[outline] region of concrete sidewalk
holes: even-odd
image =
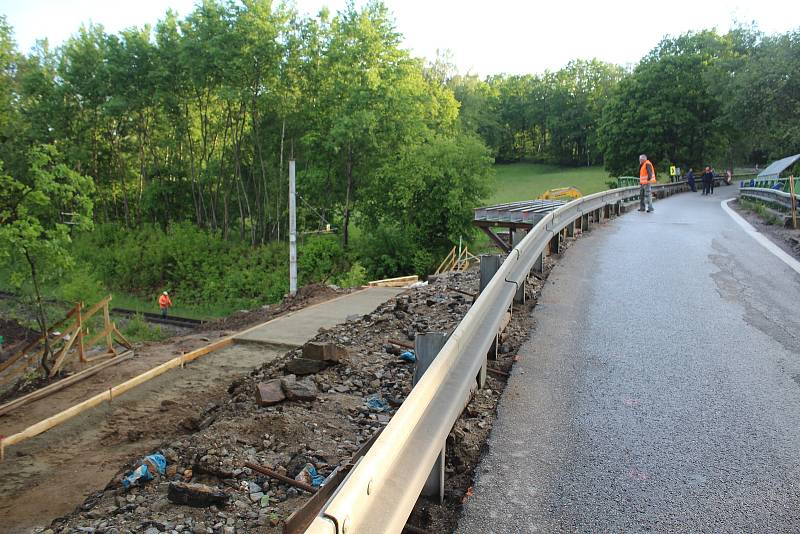
[[[369,314],[380,305],[406,290],[401,288],[371,287],[330,300],[283,316],[258,327],[244,332],[234,338],[236,343],[255,343],[271,347],[291,349],[302,345],[315,337],[320,328],[329,328],[346,321],[348,316]]]

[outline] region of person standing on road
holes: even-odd
[[[645,204],[647,208],[646,212],[653,212],[651,186],[657,181],[654,167],[645,154],[639,155],[640,169],[640,206],[638,211],[645,211]]]
[[[710,167],[706,166],[703,175],[702,174],[703,195],[708,195],[712,191],[713,175]]]
[[[172,306],[172,302],[169,296],[167,291],[164,291],[160,297],[159,296],[158,302],[161,312],[162,318],[166,318],[168,309]]]
[[[688,185],[690,188],[692,192],[697,192],[696,188],[695,177],[693,172],[693,168],[690,168],[686,176]]]
[[[714,195],[714,192],[715,180],[717,176],[716,173],[713,168],[710,168],[710,194]]]

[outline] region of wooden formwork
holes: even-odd
[[[53,377],[62,369],[70,355],[77,353],[79,363],[85,364],[117,356],[118,352],[115,348],[115,342],[128,350],[133,347],[111,320],[109,306],[112,296],[110,295],[86,309],[82,303],[78,303],[69,310],[64,318],[38,337],[13,354],[0,365],[0,384],[6,383],[18,378],[27,368],[32,359],[44,357],[46,338],[49,347],[54,355],[53,364],[47,376]],[[90,335],[89,322],[101,309],[103,313],[103,329],[93,336]],[[104,339],[106,352],[88,358],[86,352]],[[58,330],[63,327],[63,332]]]

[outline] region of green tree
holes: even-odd
[[[604,111],[599,133],[601,147],[605,156],[605,167],[611,174],[632,174],[637,171],[637,154],[646,153],[657,166],[672,162],[689,165],[699,165],[724,142],[724,133],[712,127],[721,113],[720,104],[709,89],[708,77],[717,75],[716,63],[728,54],[729,44],[713,31],[703,31],[664,40],[642,60],[631,75],[622,80]]]
[[[29,150],[30,167],[26,177],[22,179],[15,178],[4,173],[0,166],[0,264],[4,264],[10,271],[10,278],[13,286],[31,293],[37,320],[41,332],[48,333],[48,322],[43,303],[43,285],[58,279],[71,264],[72,260],[68,247],[71,240],[71,229],[78,231],[91,229],[92,198],[94,187],[91,179],[81,175],[59,162],[60,156],[53,146],[42,146]],[[51,357],[48,339],[45,334],[45,352],[41,363],[48,372]]]

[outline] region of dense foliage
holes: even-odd
[[[647,152],[662,170],[670,161],[682,165],[760,163],[800,151],[800,31],[768,36],[747,27],[721,35],[712,30],[666,38],[634,67],[625,68],[595,60],[575,60],[556,72],[525,75],[457,75],[446,56],[426,65],[402,48],[390,14],[379,0],[356,8],[352,2],[336,15],[324,10],[314,17],[300,16],[292,4],[260,0],[204,0],[183,20],[170,11],[157,24],[110,34],[97,24],[83,27],[55,51],[42,41],[26,55],[17,51],[12,30],[0,16],[0,203],[5,243],[0,262],[19,262],[19,241],[11,242],[9,209],[25,187],[41,190],[26,201],[42,200],[48,211],[39,234],[27,233],[29,246],[41,246],[52,236],[53,250],[41,252],[41,275],[58,277],[75,254],[97,266],[65,278],[62,290],[75,295],[101,287],[146,295],[165,287],[179,291],[186,302],[223,302],[232,306],[277,299],[286,290],[288,160],[297,160],[299,227],[306,251],[300,253],[301,281],[356,282],[371,277],[428,272],[456,241],[473,236],[470,210],[490,193],[493,162],[529,161],[572,166],[604,165],[611,175],[635,173],[638,153]],[[330,224],[337,236],[310,237]],[[93,221],[99,230],[78,236]]]
[[[766,162],[800,152],[800,30],[770,37],[750,28],[737,28],[724,35],[709,30],[665,38],[631,70],[597,61],[575,61],[555,73],[518,76],[497,75],[482,80],[475,76],[448,75],[447,61],[438,60],[436,65],[462,105],[460,119],[465,128],[480,135],[499,161],[528,161],[566,165],[591,165],[603,162],[610,175],[635,174],[639,154],[645,152],[664,171],[671,162],[685,167],[712,164],[722,167]]]
[[[288,218],[288,160],[297,160],[298,226],[302,235],[332,226],[342,241],[306,239],[317,248],[299,256],[305,281],[362,279],[366,265],[370,275],[398,274],[390,265],[424,274],[460,235],[470,239],[470,209],[486,192],[492,164],[478,138],[461,130],[458,120],[458,103],[450,89],[426,75],[423,63],[402,49],[390,15],[380,2],[370,2],[358,9],[351,3],[334,16],[324,9],[317,17],[301,17],[291,5],[266,0],[206,0],[181,21],[171,11],[154,27],[131,28],[114,35],[95,25],[84,27],[55,51],[42,41],[26,57],[16,50],[11,30],[0,16],[0,158],[10,176],[28,180],[30,151],[43,143],[55,146],[66,166],[95,184],[93,219],[104,226],[92,240],[105,259],[93,275],[110,288],[145,293],[163,284],[181,288],[188,299],[273,300],[285,292]],[[393,262],[368,257],[371,228],[402,223],[404,241],[417,252],[415,261],[406,263],[400,250],[390,251]],[[354,251],[351,232],[354,225],[364,226],[363,248]],[[433,218],[418,212],[431,206],[436,201]]]

